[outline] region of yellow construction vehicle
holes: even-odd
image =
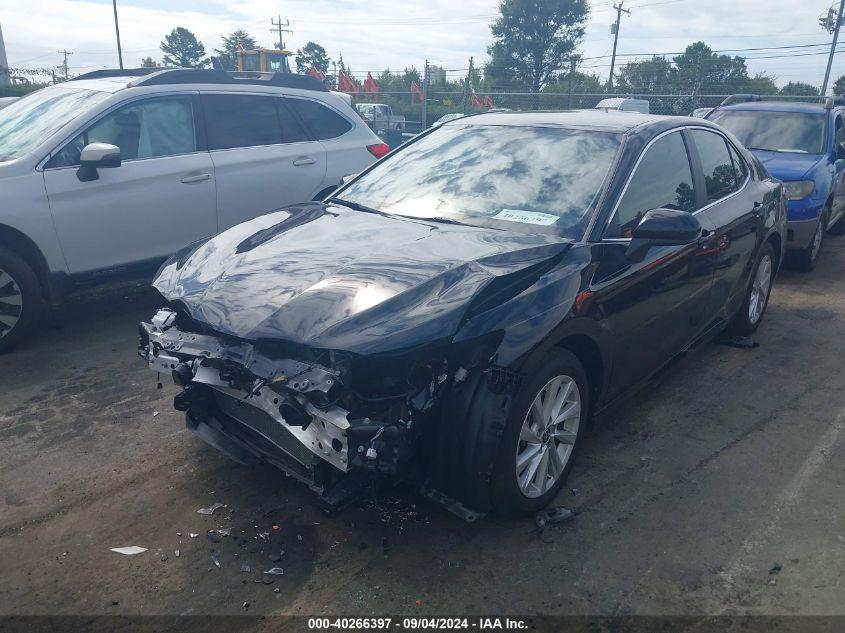
[[[270,49],[259,48],[252,50],[239,50],[237,53],[237,67],[238,71],[276,72],[291,73],[290,65],[288,59],[292,54],[290,51],[282,49]]]

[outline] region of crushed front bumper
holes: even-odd
[[[211,335],[182,331],[175,326],[176,314],[164,308],[150,322],[139,325],[139,354],[155,372],[172,376],[175,383],[184,389],[174,400],[175,408],[186,412],[187,426],[204,440],[236,461],[248,464],[266,460],[307,484],[316,491],[323,492],[350,468],[349,428],[348,412],[335,404],[327,404],[327,395],[338,378],[338,373],[322,366],[290,359],[271,358],[256,350],[252,344]],[[380,425],[368,419],[356,437],[368,438],[378,435]],[[378,456],[364,445],[359,451],[362,459]],[[314,405],[318,399],[323,406]]]

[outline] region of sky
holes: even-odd
[[[286,47],[294,51],[310,40],[322,44],[334,60],[340,54],[355,73],[378,72],[386,68],[399,71],[407,66],[422,68],[426,59],[453,71],[451,77],[464,76],[471,55],[477,65],[484,63],[491,38],[489,26],[497,14],[498,0],[331,0],[202,0],[117,0],[125,66],[137,66],[148,55],[161,60],[159,45],[164,35],[178,25],[191,29],[204,44],[208,53],[220,46],[220,36],[242,27],[264,46],[273,46],[270,18],[288,19],[293,32],[285,36]],[[817,24],[818,17],[827,12],[831,0],[627,0],[624,5],[632,11],[622,18],[618,50],[622,64],[635,55],[678,52],[699,39],[715,50],[746,56],[751,74],[765,70],[780,86],[792,80],[821,85],[831,36]],[[117,66],[112,0],[0,0],[0,18],[10,67],[53,67],[62,62],[61,48],[72,52],[67,61],[72,73]],[[585,59],[581,69],[607,78],[613,41],[609,28],[616,16],[610,0],[590,0],[591,11],[580,53]],[[834,58],[832,78],[845,73],[845,51]],[[791,49],[739,50],[819,44]]]

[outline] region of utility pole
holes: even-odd
[[[826,94],[833,60],[843,16],[843,9],[845,6],[845,0],[840,0],[839,9],[836,18],[835,26],[832,43],[823,83],[820,94],[823,98]]]
[[[117,8],[116,4],[117,0],[113,0],[113,7],[115,28],[117,45],[118,54],[119,60],[119,67],[121,70],[124,69],[120,36],[118,17]]]
[[[570,71],[568,83],[568,109],[572,111],[573,103],[573,87],[575,74],[577,63],[577,58],[573,56],[570,59]]]
[[[469,103],[472,89],[471,85],[471,81],[473,70],[473,57],[470,57],[469,62],[469,67],[467,77],[465,82],[463,100],[463,113],[466,115],[468,112]]]
[[[623,8],[624,0],[622,0],[618,5],[614,4],[613,7],[617,12],[617,16],[616,21],[612,28],[614,39],[612,57],[609,77],[608,82],[608,90],[612,90],[613,86],[613,78],[616,56],[621,17],[622,13],[630,14],[630,10]]]
[[[280,15],[276,22],[271,17],[271,24],[274,28],[269,30],[274,33],[278,32],[279,44],[279,49],[284,49],[285,45],[283,39],[283,33],[291,33],[294,31],[285,27],[289,27],[289,20],[286,18],[284,23],[283,23]]]
[[[63,71],[64,81],[66,81],[69,79],[68,60],[68,56],[73,54],[73,52],[68,51],[65,49],[58,51],[59,54],[63,54],[64,57],[62,67]]]
[[[429,82],[429,63],[427,59],[425,61],[422,91],[422,112],[421,116],[422,122],[422,131],[427,130],[427,106]]]

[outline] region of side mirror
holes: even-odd
[[[845,141],[843,141],[838,144],[836,148],[836,160],[845,159]]]
[[[82,149],[80,157],[80,166],[77,172],[77,176],[80,181],[86,182],[99,179],[98,168],[115,168],[121,166],[121,152],[120,148],[114,145],[103,143],[90,143]]]
[[[625,256],[630,260],[638,262],[643,260],[648,250],[653,246],[680,245],[692,244],[698,240],[702,233],[702,228],[697,218],[690,213],[674,209],[658,208],[647,212],[632,233],[632,239]]]

